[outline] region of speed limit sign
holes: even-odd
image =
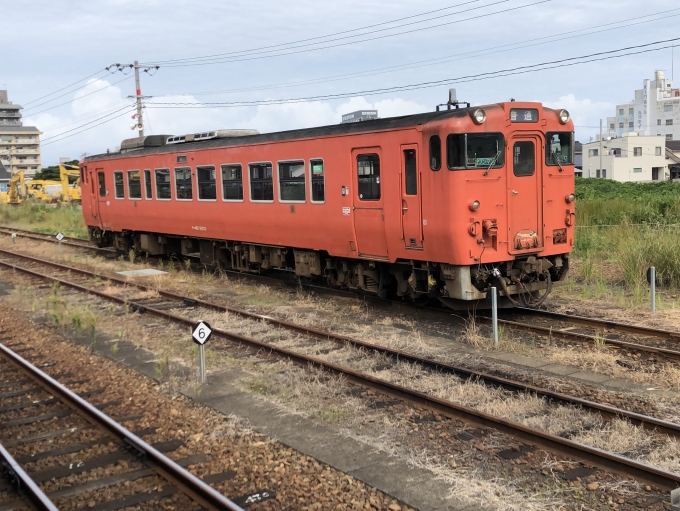
[[[192,331],[192,337],[195,342],[200,345],[203,345],[208,342],[212,334],[212,330],[209,324],[203,321],[199,321],[194,327]]]

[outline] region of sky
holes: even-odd
[[[481,105],[514,99],[540,102],[552,108],[567,108],[575,122],[577,140],[587,142],[598,130],[599,120],[614,115],[615,104],[631,100],[646,78],[653,78],[655,70],[664,70],[669,78],[678,66],[680,84],[680,40],[606,54],[611,51],[676,38],[680,7],[663,0],[616,0],[607,3],[588,0],[422,0],[410,3],[379,0],[310,1],[239,0],[190,2],[173,0],[34,0],[30,2],[2,2],[3,50],[0,55],[0,89],[7,89],[10,101],[23,106],[24,125],[37,126],[42,132],[43,166],[55,164],[61,156],[75,158],[117,149],[123,139],[133,137],[135,83],[130,68],[105,70],[110,64],[142,63],[141,88],[144,99],[144,134],[184,134],[216,129],[247,128],[268,132],[339,123],[342,114],[361,109],[377,108],[380,118],[430,111],[448,99],[448,88],[456,87],[458,100]],[[534,67],[555,60],[563,63]]]

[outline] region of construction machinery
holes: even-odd
[[[61,202],[72,202],[81,203],[80,173],[80,170],[78,166],[67,165],[62,163],[59,164],[62,191],[61,196]],[[78,177],[72,187],[69,184],[69,177]]]
[[[24,171],[19,171],[11,175],[7,192],[0,192],[0,203],[5,204],[15,205],[22,204],[20,203],[27,198],[27,192],[26,185],[24,181]]]
[[[50,193],[56,186],[60,191],[62,187],[61,181],[39,180],[32,180],[26,184],[28,196],[36,200],[48,203],[52,202],[54,193]]]

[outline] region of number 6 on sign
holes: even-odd
[[[205,345],[211,337],[212,333],[212,329],[208,323],[203,321],[199,321],[193,328],[192,333],[192,337],[195,342],[200,345]]]

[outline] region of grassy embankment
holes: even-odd
[[[677,294],[680,284],[680,184],[664,182],[656,183],[621,183],[608,180],[576,179],[576,234],[573,258],[575,282],[561,293],[568,295],[575,291],[586,298],[614,297],[621,305],[629,304],[636,305],[647,301],[646,270],[651,266],[655,266],[660,287],[668,292],[669,297]]]
[[[25,203],[18,206],[0,205],[0,225],[13,227],[45,233],[54,234],[61,231],[65,236],[76,237],[87,239],[87,229],[84,223],[81,207],[77,206],[70,206],[66,205],[59,207],[37,203]]]

